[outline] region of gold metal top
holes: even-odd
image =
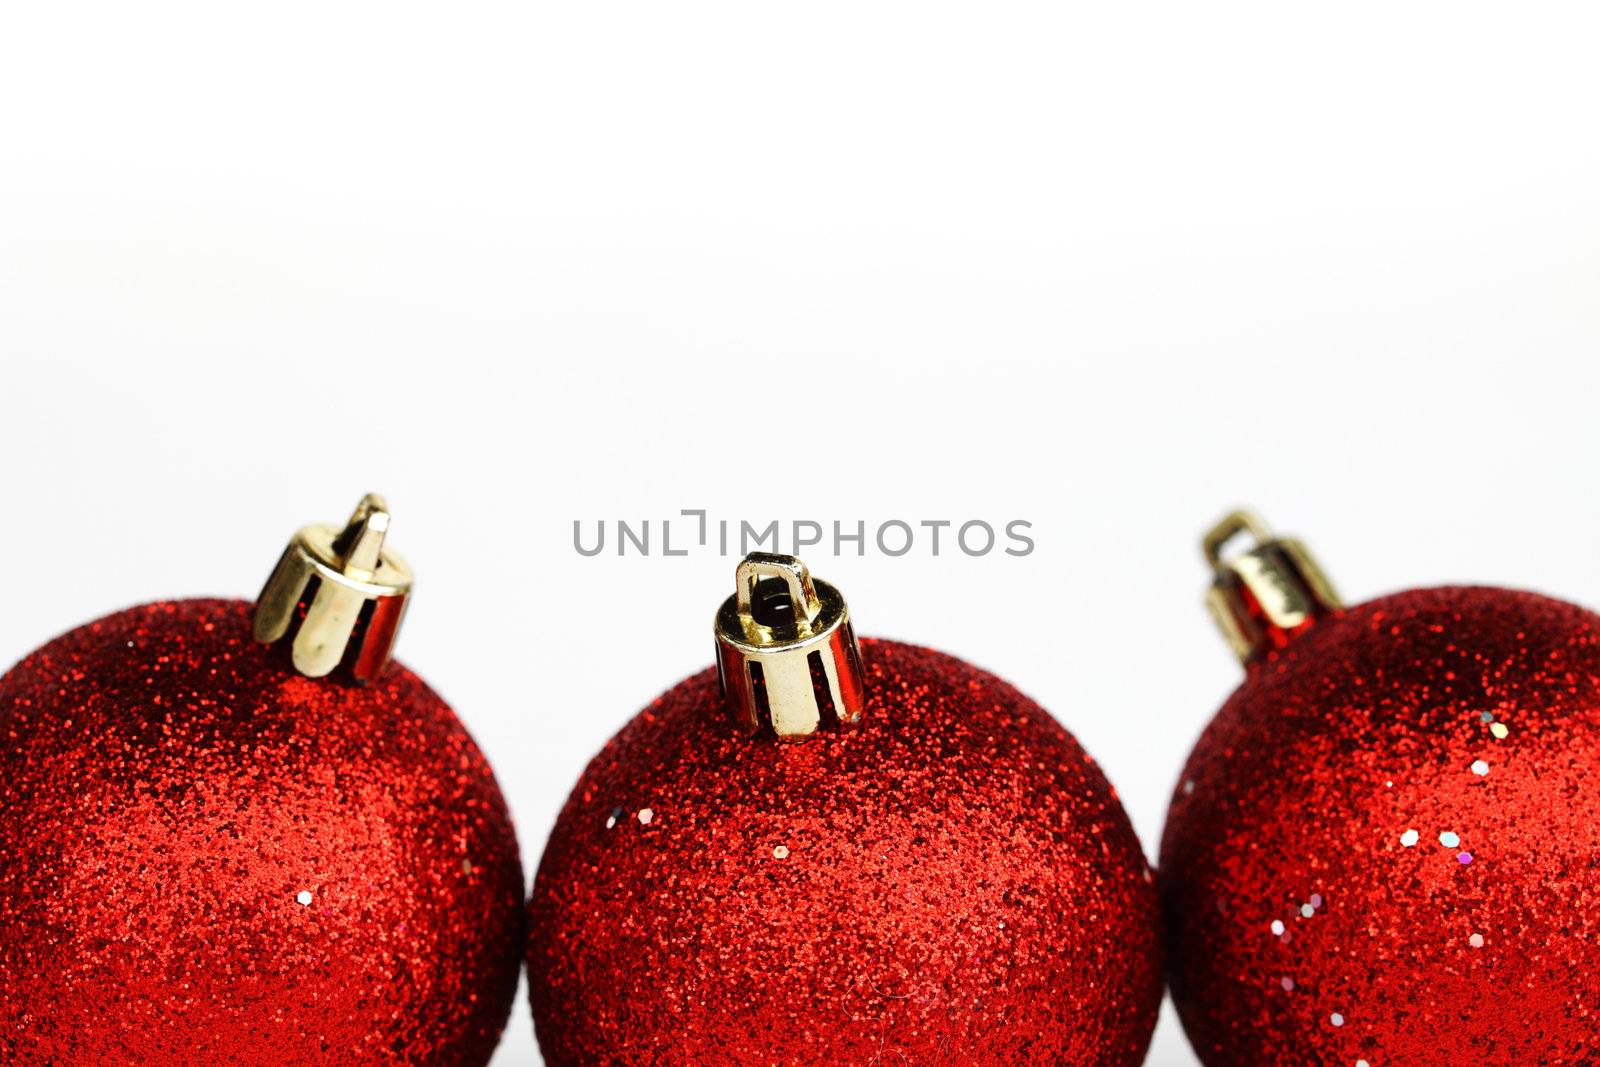
[[[385,500],[375,493],[364,496],[343,529],[323,524],[304,527],[295,534],[261,592],[254,614],[254,639],[264,643],[276,643],[292,633],[292,662],[297,671],[309,677],[325,677],[346,661],[356,681],[372,681],[387,662],[404,613],[414,578],[399,556],[384,545],[391,517]]]
[[[1208,531],[1202,542],[1203,553],[1215,576],[1206,603],[1217,625],[1240,660],[1247,664],[1283,644],[1318,617],[1342,609],[1343,603],[1315,559],[1298,539],[1275,537],[1259,517],[1246,509],[1232,511]],[[1224,557],[1223,548],[1239,534],[1248,534],[1255,546],[1239,555]]]
[[[834,586],[813,578],[798,557],[752,552],[736,569],[736,592],[721,605],[715,621],[719,673],[725,700],[736,721],[751,735],[769,728],[780,741],[803,741],[828,724],[853,725],[860,721],[865,701],[863,671],[846,601]]]

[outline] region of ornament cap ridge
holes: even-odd
[[[1342,610],[1344,604],[1315,558],[1299,539],[1276,536],[1254,512],[1241,508],[1230,512],[1208,530],[1202,541],[1202,553],[1215,575],[1205,601],[1220,631],[1240,660],[1247,665],[1266,653],[1282,646],[1318,618]],[[1223,549],[1240,534],[1248,534],[1255,546],[1235,556],[1224,556]]]
[[[769,728],[780,741],[803,741],[831,722],[848,727],[859,723],[865,703],[863,674],[847,603],[835,587],[813,576],[798,557],[752,552],[736,568],[736,591],[719,608],[715,622],[718,668],[725,704],[742,729],[751,736]]]
[[[255,640],[272,644],[291,636],[291,659],[297,672],[312,678],[325,677],[349,659],[352,677],[363,683],[374,679],[388,661],[414,582],[409,566],[385,543],[390,523],[389,507],[382,496],[372,492],[363,497],[343,528],[319,523],[301,528],[290,541],[257,600],[253,623]]]

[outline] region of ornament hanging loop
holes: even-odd
[[[1320,617],[1343,609],[1342,601],[1314,557],[1299,540],[1275,536],[1258,516],[1244,508],[1228,513],[1205,534],[1201,550],[1215,577],[1205,601],[1220,631],[1241,662],[1248,664],[1282,646]],[[1249,536],[1254,546],[1239,555],[1224,556],[1224,548],[1242,533]]]
[[[715,620],[719,675],[725,702],[738,725],[752,736],[768,729],[781,741],[803,741],[828,724],[853,725],[860,721],[865,702],[863,672],[847,604],[836,588],[813,577],[798,557],[752,552],[736,567],[736,591],[720,607]]]
[[[816,590],[816,584],[805,565],[796,557],[764,553],[751,553],[736,568],[738,616],[752,640],[761,640],[785,625],[780,615],[784,609],[775,594],[787,593],[787,608],[792,614],[792,624],[798,634],[809,633],[821,615],[823,609]],[[766,596],[758,602],[757,593],[763,582],[767,582]],[[781,580],[783,591],[772,589],[770,579]],[[778,626],[769,625],[767,619]]]
[[[379,494],[366,494],[342,529],[324,523],[305,527],[295,534],[258,597],[254,618],[255,640],[273,644],[291,636],[291,659],[296,670],[309,677],[324,677],[348,661],[352,675],[358,682],[372,681],[386,664],[401,623],[413,581],[411,570],[385,543],[390,523],[389,507]]]

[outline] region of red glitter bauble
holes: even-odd
[[[1195,1049],[1206,1065],[1551,1065],[1600,1063],[1600,628],[1600,615],[1543,596],[1488,588],[1441,588],[1400,593],[1322,618],[1258,661],[1203,735],[1180,781],[1165,834],[1161,866],[1173,995]]]
[[[530,984],[539,1041],[549,1067],[688,1065],[703,1067],[845,1064],[1133,1066],[1143,1060],[1160,1000],[1158,917],[1152,877],[1126,815],[1099,768],[1047,713],[1003,681],[950,656],[893,642],[865,641],[860,648],[868,699],[859,727],[824,731],[801,745],[743,736],[730,726],[714,669],[691,677],[646,708],[591,763],[565,806],[542,861],[531,901]]]
[[[522,922],[520,863],[506,808],[488,765],[447,705],[411,672],[393,663],[369,686],[305,678],[288,669],[284,649],[254,642],[248,603],[190,599],[138,607],[81,627],[35,651],[0,680],[0,1063],[57,1067],[164,1065],[484,1064],[491,1055],[515,993]]]

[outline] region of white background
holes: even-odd
[[[941,4],[227,5],[11,4],[0,18],[0,434],[5,508],[0,656],[11,661],[54,633],[128,603],[183,594],[253,594],[295,525],[342,516],[369,486],[390,495],[396,544],[421,575],[401,654],[450,698],[500,770],[531,873],[559,804],[587,758],[639,705],[710,659],[709,614],[730,587],[732,559],[578,557],[572,520],[663,518],[697,506],[729,519],[1031,519],[1038,548],[1030,557],[809,558],[848,593],[863,631],[938,645],[1002,673],[1052,708],[1104,764],[1152,853],[1183,755],[1238,673],[1200,609],[1199,531],[1239,499],[1309,539],[1350,598],[1444,580],[1496,581],[1600,601],[1600,482],[1596,479],[1600,325],[1600,80],[1593,9],[1581,4]],[[531,1027],[521,1000],[496,1065],[533,1062]],[[1193,1063],[1170,1017],[1150,1063]]]

